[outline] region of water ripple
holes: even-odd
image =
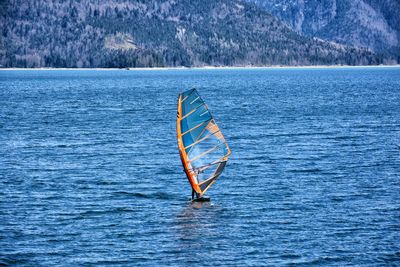
[[[338,266],[351,265],[364,266],[397,265],[400,261],[400,153],[400,68],[275,69],[128,71],[123,70],[39,71],[0,71],[0,266],[185,266],[189,265],[212,266]],[[177,95],[181,90],[197,87],[213,113],[232,150],[230,161],[222,176],[209,191],[211,203],[193,203],[189,201],[191,190],[182,168],[177,150],[175,127]]]

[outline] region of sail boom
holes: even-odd
[[[202,172],[207,169],[213,166],[214,165],[218,164],[224,161],[227,161],[226,157],[228,156],[226,155],[224,155],[224,156],[211,163],[197,168],[198,172]]]

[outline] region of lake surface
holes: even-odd
[[[117,70],[56,70],[0,71],[0,265],[37,266],[151,265],[155,266],[278,265],[296,264],[330,266],[356,265],[369,266],[400,264],[400,67],[378,68],[174,70],[135,71]],[[177,93],[193,87],[197,88],[216,119],[233,152],[225,171],[208,192],[211,203],[192,205],[189,201],[191,189],[182,168],[177,148],[175,128]]]

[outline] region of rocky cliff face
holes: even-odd
[[[392,62],[387,57],[362,49],[357,49],[303,36],[260,7],[240,0],[206,0],[200,1],[178,0],[155,0],[139,1],[117,0],[58,1],[44,0],[40,1],[4,0],[0,2],[0,38],[0,64],[4,67],[142,67],[165,66],[242,66],[339,64],[354,65]],[[304,2],[302,9],[293,11],[297,16],[294,24],[302,30],[308,22],[305,11],[307,6]],[[334,16],[326,13],[326,24]],[[323,29],[321,25],[313,24],[309,27],[315,27]],[[390,31],[387,38],[391,38]]]
[[[364,47],[372,49],[376,51],[389,51],[389,53],[396,53],[396,49],[400,46],[400,2],[396,0],[287,0],[247,0],[255,3],[285,21],[295,30],[308,36],[312,36],[356,47]]]

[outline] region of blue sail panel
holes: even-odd
[[[229,148],[220,130],[203,100],[194,88],[181,94],[181,107],[182,113],[180,119],[180,126],[182,134],[182,140],[187,161],[196,178],[196,182],[200,185],[201,190],[206,190],[221,173],[226,164],[227,158],[230,153]]]

